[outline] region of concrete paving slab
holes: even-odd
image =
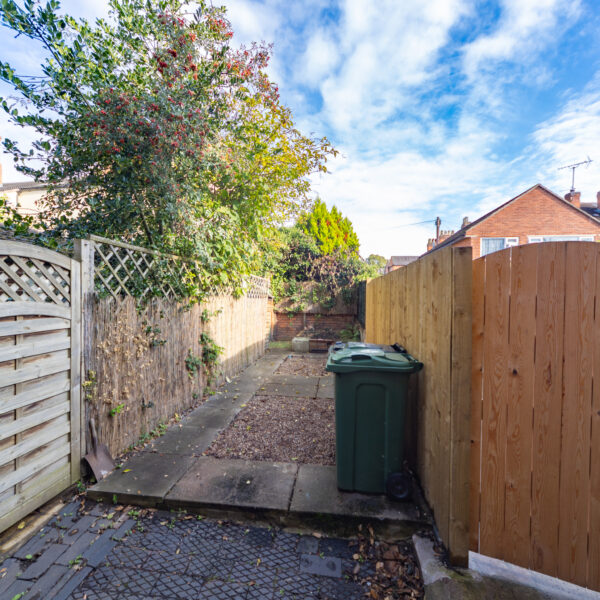
[[[312,398],[316,397],[319,378],[300,375],[274,374],[261,386],[256,391],[256,395],[275,395]]]
[[[143,451],[145,453],[152,453],[169,454],[185,456],[200,456],[209,446],[222,429],[222,427],[216,428],[207,428],[200,426],[186,426],[175,427],[146,446]]]
[[[335,378],[331,376],[319,377],[317,396],[317,398],[328,399],[333,399],[335,396]]]
[[[308,465],[300,465],[290,508],[291,512],[328,514],[332,515],[371,518],[396,521],[420,522],[420,515],[416,506],[410,503],[394,503],[382,495],[374,495],[351,492],[342,492],[338,490],[336,468],[332,466]]]
[[[88,490],[88,496],[93,499],[113,501],[115,496],[119,503],[133,503],[146,506],[154,506],[160,503],[171,488],[188,470],[195,460],[192,456],[143,452],[129,459],[120,469],[116,470]]]
[[[259,462],[241,460],[217,459],[210,457],[200,457],[166,496],[166,505],[171,508],[189,508],[205,506],[212,507],[231,507],[287,511],[291,497],[298,468],[296,464]]]
[[[237,398],[228,402],[223,398],[211,400],[194,411],[182,424],[187,427],[198,426],[209,429],[226,428],[231,421],[239,411],[239,405],[245,403],[251,398],[251,394],[244,394],[242,399]]]

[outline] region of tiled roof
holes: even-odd
[[[476,225],[490,217],[497,212],[501,210],[525,194],[536,188],[540,188],[571,207],[573,209],[583,213],[592,219],[600,222],[600,210],[597,215],[590,212],[590,207],[584,207],[578,208],[560,196],[559,196],[541,184],[538,183],[499,206],[462,228],[427,252],[426,254],[433,252],[443,247],[451,245],[460,239],[464,238],[467,231]]]
[[[393,266],[405,266],[410,263],[418,259],[418,256],[392,256],[388,262],[388,265]]]

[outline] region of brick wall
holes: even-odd
[[[273,311],[272,341],[287,341],[292,339],[305,328],[314,327],[317,329],[329,329],[338,331],[356,323],[356,314],[336,314],[332,315],[300,313],[291,314]]]
[[[534,188],[504,208],[467,231],[467,237],[457,242],[452,246],[471,246],[473,250],[473,259],[481,257],[481,245],[480,238],[485,237],[519,237],[519,245],[528,243],[528,236],[543,235],[595,235],[595,240],[600,242],[600,225],[585,215],[574,210],[565,202],[559,199],[540,188]]]

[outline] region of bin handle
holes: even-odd
[[[370,355],[360,354],[355,354],[350,357],[353,362],[358,361],[371,360],[371,356]]]

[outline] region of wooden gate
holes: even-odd
[[[473,338],[471,506],[471,550],[596,590],[600,590],[600,244],[581,242],[533,244],[493,253],[473,262]]]
[[[80,328],[81,322],[80,299],[80,263],[63,255],[26,243],[0,240],[0,532],[5,529],[79,479],[81,451],[80,394]]]

